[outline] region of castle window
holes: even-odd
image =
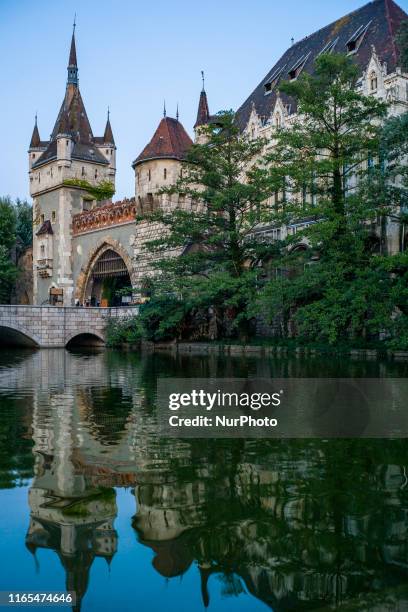
[[[168,179],[167,178],[167,169],[165,168],[163,172],[164,180]]]
[[[35,159],[35,153],[32,153],[32,158]]]
[[[66,146],[69,146],[69,140],[66,140]]]
[[[86,172],[85,171],[85,167],[82,166],[81,173],[82,176],[85,176]]]
[[[41,223],[44,223],[45,219],[45,215],[43,214],[41,214],[40,217]]]
[[[289,78],[290,80],[294,80],[298,77],[302,70],[307,60],[310,55],[310,51],[308,54],[301,56],[288,72]]]
[[[370,91],[374,92],[375,91],[377,90],[378,82],[377,76],[375,72],[373,71],[370,75],[369,79],[370,83]]]
[[[110,150],[106,149],[106,154],[109,155],[109,151]]]
[[[371,22],[371,20],[367,25],[363,25],[358,28],[346,43],[346,47],[349,54],[352,54],[357,52],[361,44],[365,34]]]
[[[55,222],[56,220],[56,211],[52,211],[52,221]]]
[[[140,182],[140,174],[138,171],[136,175],[137,177],[137,183],[139,186]]]
[[[38,173],[38,181],[40,184],[41,178],[40,173]]]
[[[95,178],[96,180],[98,176],[98,172],[96,168],[95,171],[95,176],[94,174]]]
[[[264,84],[264,91],[265,95],[270,94],[273,89],[274,86],[277,85],[278,81],[286,66],[286,63],[285,65],[276,69]]]
[[[40,253],[42,258],[44,257],[45,253],[45,246],[46,245],[42,244],[40,246]]]
[[[151,178],[151,171],[149,168],[148,173],[148,179],[150,182]]]

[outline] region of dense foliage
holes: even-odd
[[[347,340],[355,344],[383,338],[400,337],[401,345],[407,342],[401,336],[406,327],[407,253],[389,256],[389,243],[384,229],[392,224],[402,226],[404,219],[399,210],[407,201],[406,185],[399,180],[406,172],[402,164],[407,145],[406,118],[392,120],[383,127],[387,106],[374,98],[362,95],[357,88],[358,70],[347,57],[340,55],[318,57],[315,76],[306,75],[295,82],[283,84],[280,89],[297,100],[299,118],[289,128],[277,132],[275,146],[268,156],[273,173],[281,176],[286,183],[286,200],[281,203],[285,224],[293,226],[304,218],[308,220],[301,230],[284,241],[280,256],[272,263],[285,274],[272,277],[262,289],[257,305],[270,320],[279,320],[281,335],[296,334],[306,341],[319,340],[334,344]],[[296,266],[291,262],[290,247],[302,241],[308,248],[297,253]]]
[[[0,303],[8,303],[16,280],[18,275],[18,270],[16,263],[18,257],[25,249],[31,245],[32,239],[32,208],[26,201],[22,201],[18,199],[14,202],[8,197],[2,197],[0,200]]]
[[[298,109],[284,128],[277,122],[271,143],[239,132],[232,112],[222,113],[204,129],[206,143],[192,146],[180,179],[164,192],[171,198],[174,194],[192,205],[171,206],[152,213],[151,218],[163,224],[164,232],[148,245],[159,273],[152,285],[150,303],[144,307],[140,320],[141,335],[153,340],[184,338],[188,339],[238,337],[245,339],[255,334],[255,322],[261,318],[274,325],[274,333],[282,339],[296,337],[299,342],[355,345],[379,344],[406,348],[408,344],[408,257],[405,225],[407,221],[408,187],[406,158],[408,151],[408,115],[387,119],[387,105],[373,96],[366,96],[359,91],[358,70],[349,57],[330,53],[317,58],[314,75],[303,74],[295,81],[279,84],[280,93],[289,97]],[[269,239],[261,238],[265,229],[269,231]],[[179,257],[168,257],[169,249]]]

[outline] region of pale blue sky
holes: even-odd
[[[111,107],[111,120],[117,147],[117,191],[115,199],[134,195],[132,161],[150,139],[162,115],[163,101],[165,97],[168,115],[174,116],[177,102],[180,106],[180,119],[191,136],[201,84],[200,70],[205,69],[210,112],[239,106],[290,44],[291,36],[298,40],[364,4],[364,0],[207,0],[142,0],[71,0],[0,0],[0,45],[2,92],[0,103],[1,133],[0,195],[28,197],[27,151],[37,110],[41,138],[48,139],[65,91],[67,61],[74,13],[77,13],[77,50],[81,91],[94,134],[102,135],[105,123],[107,105]],[[399,0],[400,6],[408,13],[408,0]]]

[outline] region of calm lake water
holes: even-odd
[[[0,358],[0,547],[2,562],[0,590],[49,591],[76,590],[79,611],[203,611],[263,611],[342,610],[375,612],[408,610],[408,440],[169,440],[157,436],[155,396],[157,377],[408,377],[408,364],[351,361],[322,358],[299,359],[148,356],[107,351],[96,353],[73,353],[60,349],[32,352],[2,351]]]

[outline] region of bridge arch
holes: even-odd
[[[85,346],[105,346],[105,339],[102,334],[98,331],[93,330],[88,332],[75,332],[69,336],[65,338],[65,347],[69,348]]]
[[[41,345],[41,340],[34,334],[23,326],[19,325],[14,325],[10,323],[2,324],[0,321],[0,346],[5,345],[18,346],[30,348],[39,348]]]
[[[90,252],[87,263],[80,272],[75,292],[75,298],[84,303],[88,296],[89,289],[92,285],[92,278],[97,264],[111,251],[122,260],[129,279],[130,286],[134,286],[134,280],[132,270],[132,261],[129,254],[120,242],[109,237],[106,237]]]

